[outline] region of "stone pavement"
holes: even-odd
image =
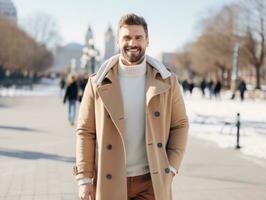
[[[70,200],[77,199],[77,185],[72,175],[72,169],[75,159],[75,141],[74,128],[68,124],[66,113],[66,106],[62,105],[62,100],[58,97],[15,97],[13,98],[0,98],[0,192],[0,199],[7,200]]]
[[[14,98],[0,98],[0,200],[73,200],[77,199],[77,185],[72,175],[72,169],[75,159],[75,141],[74,128],[68,124],[66,113],[66,106],[62,105],[62,100],[58,97],[16,97]],[[173,186],[174,200],[266,200],[266,162],[244,156],[237,151],[232,149],[220,149],[213,144],[203,141],[190,138],[188,149],[180,174],[174,180]]]
[[[266,161],[260,160],[245,156],[235,149],[221,149],[212,143],[190,138],[188,148],[181,171],[181,175],[174,180],[173,186],[174,200],[266,200]]]

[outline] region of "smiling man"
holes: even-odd
[[[120,19],[117,34],[118,38],[117,43],[120,50],[120,54],[113,56],[102,65],[97,73],[90,76],[81,103],[77,128],[76,159],[76,165],[73,170],[79,185],[79,198],[86,200],[93,199],[100,200],[172,200],[171,188],[173,177],[177,174],[182,161],[187,141],[188,127],[188,121],[183,100],[177,78],[160,62],[145,54],[149,41],[147,24],[143,18],[134,14],[127,14]]]

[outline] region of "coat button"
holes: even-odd
[[[159,142],[158,144],[157,142],[157,147],[160,148],[162,148],[163,144]]]
[[[110,180],[111,178],[112,180],[112,175],[111,174],[107,174],[106,177],[106,178]]]
[[[155,111],[157,112],[154,112],[155,117],[159,117],[160,116],[160,112],[159,111]]]
[[[168,173],[166,174],[170,173],[170,169],[169,168],[165,168],[165,173]]]
[[[110,144],[108,144],[107,147],[108,150],[111,150],[112,149],[112,145]]]

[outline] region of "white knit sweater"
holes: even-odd
[[[146,149],[145,140],[145,91],[146,69],[146,59],[144,58],[143,62],[137,65],[133,65],[129,66],[123,64],[119,58],[118,68],[120,85],[123,103],[125,124],[125,137],[126,157],[127,177],[142,175],[149,172]]]

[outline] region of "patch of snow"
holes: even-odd
[[[236,100],[230,100],[230,92],[223,93],[220,98],[216,99],[215,98],[211,99],[201,97],[200,91],[196,89],[194,95],[185,95],[185,102],[190,122],[190,134],[194,137],[215,142],[220,148],[235,148],[237,139],[236,138],[236,134],[237,130],[236,125],[237,113],[240,113],[240,144],[241,148],[240,150],[243,154],[266,160],[266,100],[255,100],[247,99],[242,102],[237,98]]]

